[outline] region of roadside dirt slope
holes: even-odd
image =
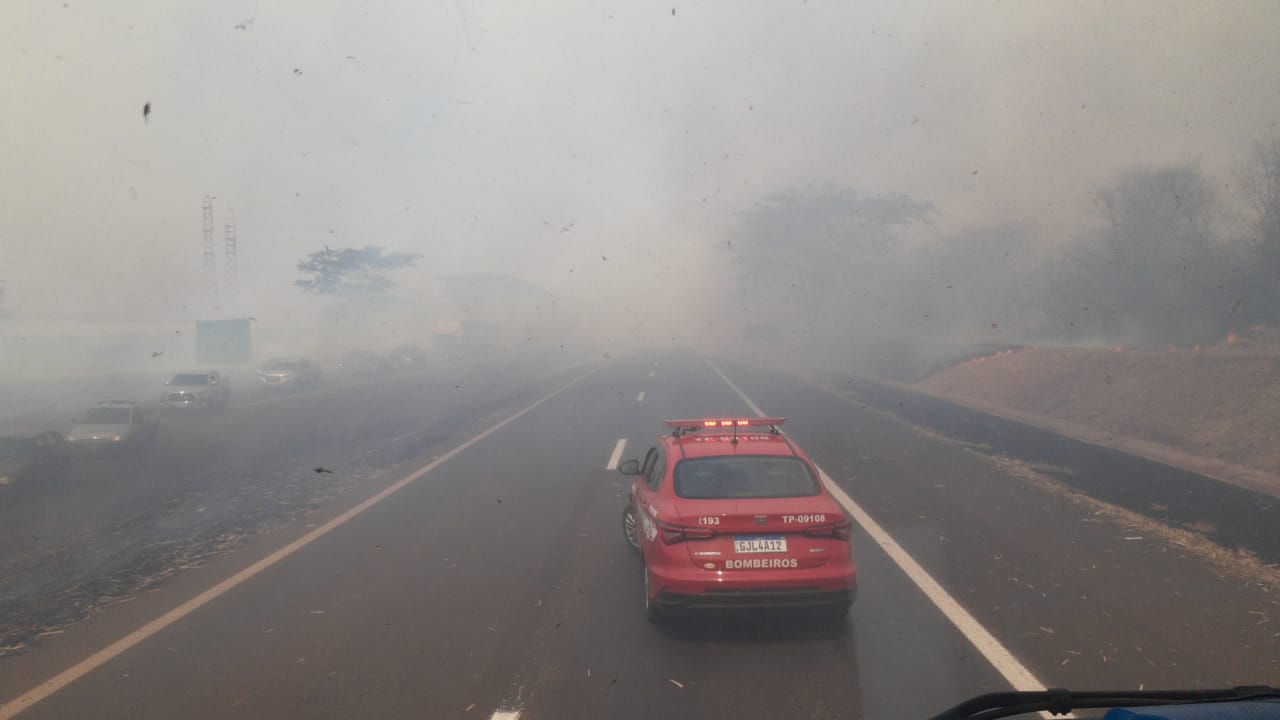
[[[1081,439],[1106,444],[1217,477],[1275,493],[1280,489],[1280,331],[1256,328],[1213,347],[1159,351],[1112,348],[1029,347],[977,358],[938,372],[914,387],[930,394],[1055,429]]]

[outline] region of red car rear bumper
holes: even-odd
[[[807,570],[725,572],[686,568],[649,567],[649,581],[653,602],[665,610],[700,609],[714,610],[741,609],[831,608],[846,607],[856,599],[856,566],[850,561]]]

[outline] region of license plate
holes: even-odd
[[[734,548],[736,553],[744,554],[757,553],[781,553],[787,551],[787,545],[786,538],[782,536],[735,536],[734,541]]]

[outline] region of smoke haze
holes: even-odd
[[[1232,219],[1231,172],[1276,131],[1279,8],[1261,3],[841,3],[812,1],[780,3],[710,2],[672,6],[562,2],[517,7],[501,2],[405,3],[394,11],[342,2],[180,4],[158,13],[152,3],[17,3],[0,26],[0,56],[10,70],[0,183],[7,209],[0,223],[0,275],[6,282],[6,366],[12,374],[33,371],[71,330],[115,333],[121,322],[180,328],[201,317],[244,315],[335,354],[357,344],[428,340],[435,323],[468,315],[445,291],[451,277],[485,273],[516,278],[547,295],[544,337],[570,336],[600,350],[647,342],[728,342],[742,337],[730,314],[749,302],[750,279],[731,272],[732,246],[753,210],[777,193],[837,188],[870,195],[903,193],[936,209],[927,220],[896,229],[892,257],[880,264],[874,318],[835,331],[845,347],[875,340],[870,327],[932,333],[920,287],[965,284],[947,328],[962,335],[997,322],[1020,339],[1055,339],[1041,311],[1027,311],[1027,297],[1045,295],[1047,269],[1102,225],[1093,195],[1130,168],[1195,163],[1223,194],[1222,226],[1247,235],[1247,223]],[[423,257],[396,274],[394,299],[373,310],[382,332],[349,305],[299,292],[297,263],[319,249],[371,245]],[[215,195],[219,273],[224,212],[233,207],[239,230],[239,296],[213,302],[201,294],[201,197]],[[1014,269],[956,265],[964,254],[929,250],[973,238],[1009,245]],[[1032,289],[1022,294],[995,287],[1011,271]],[[786,308],[773,321],[802,327],[807,319]]]

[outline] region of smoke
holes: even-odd
[[[449,298],[444,279],[476,273],[515,277],[555,299],[520,318],[541,336],[612,349],[663,342],[730,347],[750,328],[786,322],[840,357],[873,357],[893,343],[1083,341],[1050,299],[1059,267],[1102,231],[1093,197],[1133,167],[1163,167],[1198,159],[1208,180],[1221,185],[1280,115],[1280,97],[1268,92],[1280,52],[1272,41],[1280,10],[1264,4],[943,5],[921,2],[743,4],[726,0],[678,8],[574,1],[515,8],[506,3],[419,4],[373,9],[342,3],[227,4],[159,9],[142,1],[65,7],[30,0],[11,9],[0,33],[0,58],[12,69],[0,185],[8,210],[0,225],[0,277],[8,282],[9,339],[72,323],[96,323],[108,344],[115,322],[184,327],[205,317],[254,316],[278,343],[335,356],[355,345],[430,340],[436,324],[483,312]],[[931,204],[929,219],[893,228],[891,247],[861,264],[852,305],[828,311],[852,321],[834,330],[831,318],[780,313],[742,282],[724,245],[744,232],[744,219],[786,192],[806,194],[814,187]],[[326,244],[330,248],[376,246],[422,258],[401,271],[375,315],[299,291],[297,265]],[[201,292],[199,201],[207,193],[237,209],[241,294],[213,301]],[[9,341],[5,369],[18,375],[44,366],[57,349],[38,353]]]

